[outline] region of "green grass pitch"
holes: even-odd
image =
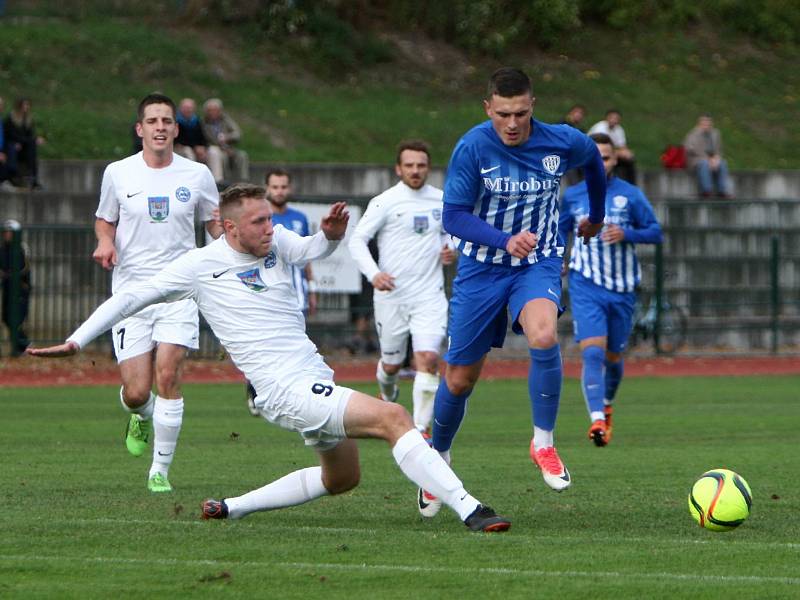
[[[361,441],[362,484],[351,493],[276,512],[255,514],[241,521],[205,522],[199,519],[199,503],[207,496],[237,495],[316,461],[297,436],[247,415],[241,385],[185,385],[187,406],[181,438],[170,476],[175,493],[154,497],[144,487],[150,457],[134,458],[126,453],[122,437],[125,421],[114,387],[0,389],[0,492],[4,508],[0,515],[0,598],[190,597],[195,598],[616,598],[795,598],[800,596],[800,488],[797,435],[800,419],[797,377],[626,379],[619,394],[613,440],[607,448],[595,448],[586,437],[588,422],[577,381],[566,380],[556,438],[559,452],[573,475],[573,487],[560,495],[547,489],[527,456],[531,423],[524,381],[481,381],[453,449],[454,467],[472,493],[514,521],[508,534],[471,534],[446,507],[433,521],[423,521],[415,509],[413,488],[396,467],[384,442]],[[713,467],[730,467],[746,478],[754,491],[754,507],[750,519],[734,532],[717,534],[699,529],[688,515],[686,496],[696,476]],[[401,397],[407,401],[411,388],[404,383]]]

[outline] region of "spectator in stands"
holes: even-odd
[[[563,119],[562,124],[567,124],[585,133],[585,128],[583,125],[583,121],[585,117],[586,110],[584,106],[580,104],[574,104],[569,110]]]
[[[6,148],[12,148],[16,153],[18,171],[16,179],[12,181],[15,185],[24,185],[32,189],[38,189],[42,187],[38,180],[38,161],[37,154],[38,146],[45,143],[45,139],[37,135],[31,109],[31,101],[27,98],[19,98],[15,103],[13,108],[3,121],[3,129]]]
[[[16,152],[13,145],[6,147],[3,123],[4,101],[0,96],[0,190],[11,191],[17,190],[10,180],[16,177]]]
[[[14,234],[21,231],[21,225],[17,220],[9,219],[2,224],[2,241],[0,245],[0,278],[2,282],[2,321],[8,327],[12,342],[12,355],[17,356],[24,352],[30,342],[22,327],[27,317],[31,287],[30,272],[25,245],[20,244],[18,254],[13,251]],[[14,284],[12,277],[12,270],[19,270],[19,289],[16,298],[12,296],[12,288]],[[12,311],[12,304],[18,307],[18,312]]]
[[[222,100],[215,98],[211,98],[204,103],[204,115],[202,121],[202,129],[208,144],[208,157],[207,164],[218,184],[231,178],[241,181],[247,180],[249,175],[248,158],[247,153],[236,147],[241,138],[241,131],[238,125],[223,109]]]
[[[628,146],[625,132],[621,124],[621,112],[617,109],[613,108],[606,111],[605,119],[594,124],[588,131],[589,135],[600,133],[610,136],[616,150],[617,164],[614,175],[635,185],[636,183],[636,174],[634,153],[630,150]]]
[[[143,151],[143,147],[142,138],[138,134],[136,124],[137,122],[136,117],[134,121],[131,125],[129,132],[132,142],[132,154],[136,154]]]
[[[684,142],[687,160],[687,167],[696,173],[701,196],[708,197],[716,190],[717,195],[724,198],[731,198],[731,188],[728,173],[727,162],[722,156],[722,145],[720,131],[713,126],[713,118],[708,114],[703,114],[698,118],[696,126],[686,135]]]
[[[178,134],[174,146],[174,151],[188,159],[207,164],[207,143],[200,120],[196,112],[196,102],[191,98],[185,98],[180,101],[178,113],[176,118],[179,128]]]

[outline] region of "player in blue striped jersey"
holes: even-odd
[[[641,278],[640,266],[636,256],[635,244],[657,244],[662,242],[662,231],[648,199],[638,187],[611,175],[617,162],[613,141],[605,133],[590,136],[595,142],[602,158],[608,179],[606,195],[605,224],[599,236],[586,245],[574,245],[569,260],[569,292],[576,340],[580,345],[583,360],[582,387],[591,422],[589,437],[598,446],[605,446],[611,439],[612,403],[623,374],[623,354],[632,326],[636,289]],[[581,182],[567,189],[562,200],[558,230],[566,243],[570,233],[579,234],[581,224],[590,213],[587,183]]]
[[[508,323],[507,309],[511,311],[513,331],[526,334],[531,358],[529,386],[534,428],[531,455],[548,485],[558,491],[570,486],[570,476],[555,450],[553,436],[560,395],[562,376],[560,349],[556,338],[556,322],[561,306],[560,273],[563,251],[558,234],[558,203],[560,179],[567,169],[584,166],[593,198],[590,220],[581,225],[580,235],[588,240],[600,230],[604,215],[605,176],[597,149],[588,137],[568,125],[548,125],[532,118],[534,100],[528,76],[518,69],[501,68],[492,75],[484,105],[489,120],[471,129],[458,141],[449,163],[444,192],[443,226],[454,238],[461,253],[451,301],[446,376],[437,391],[434,413],[433,445],[447,461],[454,437],[464,417],[467,400],[477,381],[488,350],[503,345]]]

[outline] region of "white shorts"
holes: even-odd
[[[446,335],[448,303],[445,295],[441,294],[415,303],[374,302],[374,316],[381,349],[381,361],[385,364],[397,365],[403,363],[406,353],[408,336],[411,335],[413,352],[427,351],[439,354]]]
[[[162,303],[151,306],[116,324],[112,329],[114,350],[118,363],[130,358],[150,352],[158,343],[166,343],[183,346],[192,349],[198,349],[199,327],[197,304],[192,300],[188,299],[170,303]]]
[[[298,432],[306,445],[320,451],[330,450],[346,439],[344,416],[347,404],[353,391],[349,388],[338,386],[330,379],[320,379],[310,378],[296,381],[287,386],[275,385],[269,387],[265,394],[261,391],[258,382],[253,382],[257,389],[256,405],[265,419],[280,426],[285,429]]]

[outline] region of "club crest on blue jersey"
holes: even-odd
[[[441,220],[442,212],[440,209],[433,209],[432,212],[433,219],[436,221],[440,221]]]
[[[544,168],[548,173],[552,174],[556,173],[560,165],[561,158],[557,155],[549,155],[542,158],[542,164]]]
[[[626,206],[628,202],[628,198],[626,196],[618,195],[614,196],[612,201],[615,208],[621,209]]]
[[[429,226],[429,220],[427,215],[415,215],[413,225],[415,233],[421,234],[428,230]]]
[[[266,269],[273,268],[277,263],[277,257],[274,251],[271,250],[265,257],[264,262],[264,268]]]
[[[150,217],[157,222],[163,222],[167,217],[169,213],[169,196],[165,197],[148,197],[148,206]]]
[[[240,279],[242,283],[250,289],[256,292],[262,292],[267,290],[267,286],[263,281],[260,276],[258,268],[254,268],[243,272],[237,273],[237,275]]]
[[[180,201],[185,203],[189,201],[191,197],[191,192],[187,187],[181,186],[176,189],[175,194],[176,198]]]

